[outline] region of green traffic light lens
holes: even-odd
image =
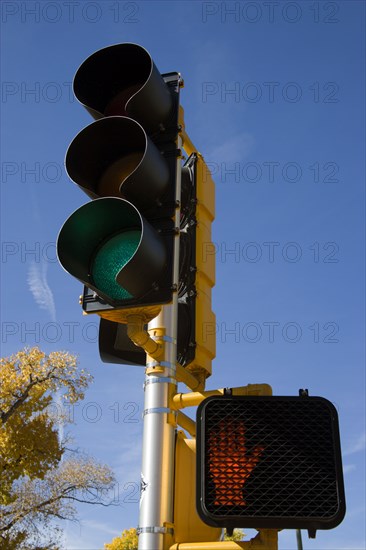
[[[108,240],[100,247],[95,256],[91,268],[91,273],[95,286],[102,291],[108,296],[116,300],[123,300],[132,298],[131,294],[117,283],[116,278],[117,275],[133,256],[139,245],[141,235],[141,231],[137,230],[129,230],[116,235]]]

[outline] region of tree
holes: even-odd
[[[60,529],[53,526],[53,519],[76,519],[74,503],[81,502],[108,505],[104,500],[105,495],[114,486],[114,476],[109,468],[87,457],[79,455],[66,448],[67,440],[59,438],[58,425],[67,422],[66,416],[60,412],[56,415],[51,408],[56,391],[61,400],[73,403],[83,399],[85,391],[92,379],[91,375],[78,368],[76,357],[66,352],[54,352],[47,355],[36,347],[25,349],[8,358],[0,359],[0,473],[1,477],[0,496],[0,546],[9,549],[57,549]],[[49,540],[44,539],[46,533],[50,533]]]
[[[122,532],[121,536],[114,538],[111,543],[105,543],[104,546],[105,550],[137,550],[138,546],[138,537],[136,528],[131,528]]]
[[[232,535],[228,535],[227,531],[225,529],[224,540],[227,541],[237,541],[235,542],[243,541],[246,535],[245,534],[242,529],[234,529]]]

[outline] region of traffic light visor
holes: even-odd
[[[127,117],[115,116],[99,120],[85,127],[72,141],[67,152],[65,162],[67,171],[71,179],[83,189],[91,198],[104,197],[121,197],[133,202],[138,208],[143,210],[155,207],[169,188],[169,168],[167,163],[139,123]]]
[[[172,107],[172,97],[161,75],[155,65],[149,53],[141,46],[131,43],[124,43],[110,46],[97,51],[85,60],[81,65],[75,75],[73,84],[75,96],[96,120],[104,116],[126,115],[138,120],[146,129],[148,133],[158,131],[160,127],[165,125],[170,118]]]
[[[98,199],[86,204],[74,212],[63,225],[57,241],[57,251],[60,262],[64,269],[93,290],[110,304],[116,304],[144,295],[151,287],[164,270],[166,263],[166,250],[164,244],[155,230],[141,215],[134,205],[123,199],[109,197]]]

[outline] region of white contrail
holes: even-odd
[[[48,312],[53,322],[56,322],[56,311],[54,297],[51,289],[49,286],[47,279],[47,262],[37,263],[33,261],[29,266],[27,281],[30,290],[38,306],[42,309]],[[62,444],[64,433],[63,418],[56,418],[56,422],[58,426],[58,435],[59,443]],[[62,405],[61,396],[59,392],[57,392],[54,398],[54,402],[56,406],[57,412],[56,416],[61,415]]]
[[[49,286],[47,280],[47,263],[43,262],[39,264],[33,261],[29,266],[27,281],[30,290],[38,306],[42,309],[48,311],[52,321],[56,323],[56,311],[54,299],[52,291]]]
[[[344,456],[352,455],[353,454],[364,450],[366,446],[366,437],[365,433],[361,433],[356,440],[345,449],[343,453]]]

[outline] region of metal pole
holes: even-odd
[[[178,306],[178,294],[174,291],[172,304],[163,307],[161,313],[147,325],[151,337],[164,341],[165,347],[164,357],[159,362],[148,356],[144,390],[145,388],[141,485],[140,510],[138,531],[139,535],[138,550],[166,550],[173,542],[174,457],[175,447],[176,412],[170,409],[171,396],[176,392],[176,371],[177,353],[176,349]],[[177,232],[174,245],[174,268],[173,283],[178,286],[179,278],[179,232]],[[177,158],[176,200],[178,206],[180,199],[181,175],[181,159]],[[180,209],[177,205],[175,216],[175,227],[179,229],[180,221]],[[181,148],[181,141],[178,137],[178,148]]]
[[[154,365],[156,369],[163,367],[162,372],[153,373],[151,367],[146,370],[152,373],[146,375],[145,382],[145,394],[142,461],[139,533],[138,550],[164,550],[165,535],[172,534],[173,512],[173,501],[175,426],[172,422],[173,413],[169,410],[169,397],[172,386],[176,389],[174,366],[175,343],[166,341],[166,354],[163,361],[149,361],[150,365]],[[162,313],[149,324],[148,329],[155,328],[166,327],[166,337],[173,338],[174,330],[174,304],[163,308]]]
[[[296,530],[297,546],[297,550],[303,550],[302,537],[300,528]]]

